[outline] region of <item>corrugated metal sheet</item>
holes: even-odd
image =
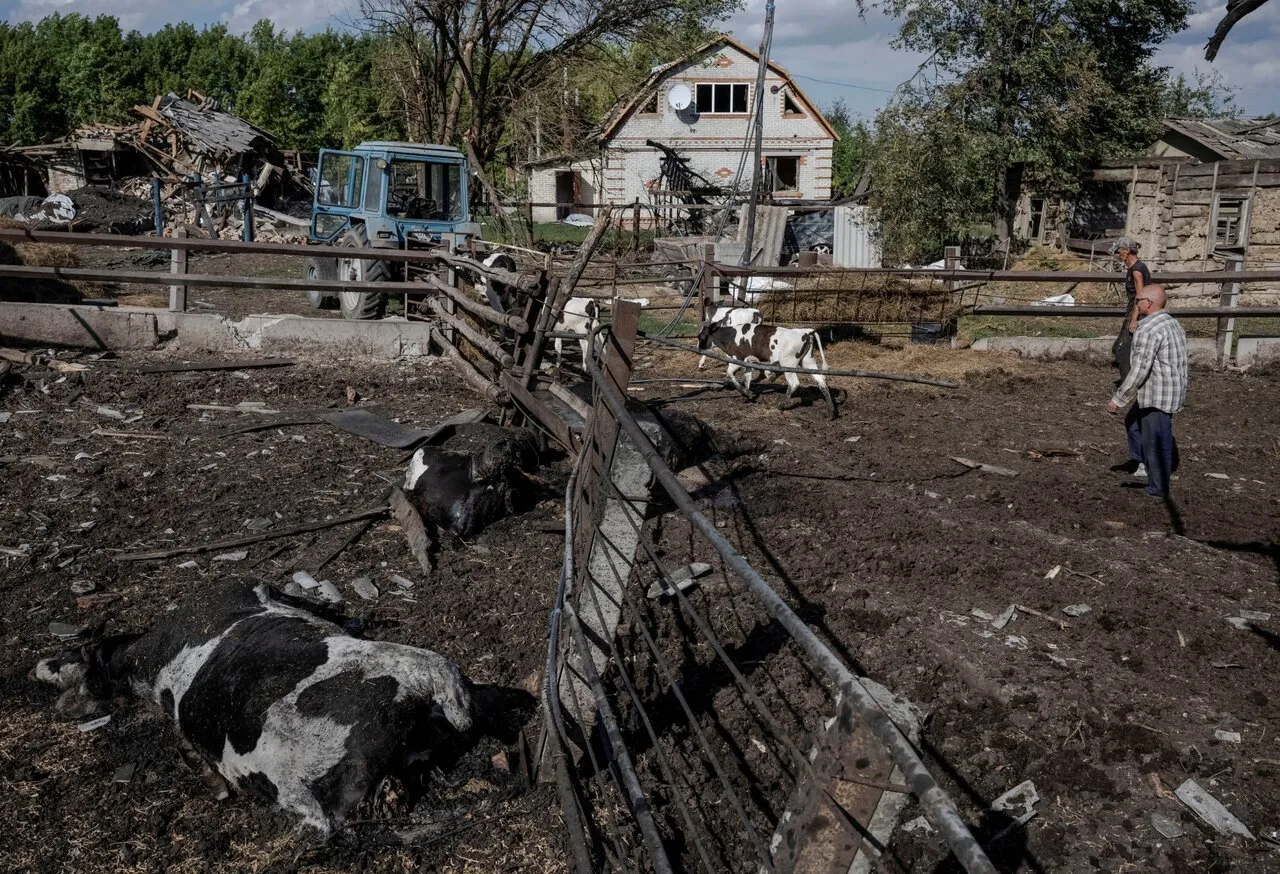
[[[759,266],[777,266],[780,260],[789,211],[786,207],[759,206],[757,210],[755,232],[755,248],[760,252],[754,263]],[[738,227],[737,242],[746,244],[746,220],[743,214]]]
[[[867,207],[860,205],[841,205],[834,208],[834,225],[832,258],[834,266],[857,268],[882,266],[882,251]]]

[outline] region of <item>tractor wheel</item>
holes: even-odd
[[[385,310],[386,294],[379,292],[339,292],[339,304],[343,318],[354,320],[367,320],[381,318]],[[392,280],[389,262],[359,257],[342,257],[337,260],[338,279],[356,282],[383,282]],[[348,228],[341,241],[341,245],[355,249],[370,249],[366,228],[361,223]]]
[[[338,276],[338,266],[335,258],[325,258],[309,257],[306,262],[305,276],[309,281],[324,280],[336,280]],[[306,295],[311,307],[315,309],[331,309],[336,307],[338,303],[338,295],[332,291],[306,290]]]

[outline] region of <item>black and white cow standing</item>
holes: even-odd
[[[717,326],[709,322],[701,327],[698,337],[698,349],[704,350],[713,345],[729,356],[741,361],[804,368],[815,371],[828,369],[820,338],[816,330],[786,327],[757,323],[733,326]],[[753,370],[731,362],[727,369],[728,378],[738,390],[749,396]],[[836,406],[822,373],[815,372],[810,375],[825,398],[832,418],[836,417]],[[784,372],[787,385],[786,399],[790,399],[799,385],[799,375],[792,372]],[[737,381],[736,372],[746,369],[745,386]]]
[[[599,316],[600,308],[596,299],[587,297],[569,297],[553,329],[555,332],[576,333],[590,335],[600,324]],[[558,337],[553,341],[558,363],[562,363],[563,339]],[[588,336],[578,340],[583,356],[584,366],[589,353]]]
[[[511,309],[515,304],[514,288],[497,280],[486,277],[477,286],[477,290],[482,298],[496,311],[504,313]],[[518,266],[513,257],[505,252],[495,252],[486,257],[482,263],[485,267],[489,267],[514,273],[518,273]]]
[[[718,306],[713,309],[706,322],[714,328],[724,326],[731,327],[750,324],[760,324],[763,320],[759,309],[751,307],[729,306]],[[705,355],[700,357],[698,364],[698,369],[704,369],[707,359]]]
[[[111,697],[129,692],[155,703],[176,722],[180,734],[229,785],[278,804],[327,836],[388,777],[427,757],[435,747],[472,727],[472,704],[469,684],[455,664],[427,649],[352,637],[296,600],[276,595],[271,589],[237,584],[214,588],[180,604],[146,634],[105,640],[38,663],[34,676],[64,690],[57,707],[64,715],[79,718],[104,709]]]

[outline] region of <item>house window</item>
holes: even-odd
[[[639,111],[642,114],[658,114],[659,110],[658,95],[655,91],[642,105]]]
[[[703,83],[696,85],[696,105],[700,114],[748,114],[750,85],[729,83]]]
[[[783,96],[783,110],[784,116],[802,116],[805,115],[798,102],[789,91],[784,91]]]
[[[1220,196],[1216,204],[1214,226],[1214,248],[1238,248],[1244,244],[1244,222],[1247,200],[1240,198],[1226,198]]]
[[[766,173],[769,183],[771,192],[790,192],[799,190],[799,158],[794,156],[771,156],[766,158]]]

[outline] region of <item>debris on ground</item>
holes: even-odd
[[[1014,824],[1023,825],[1037,815],[1035,807],[1041,799],[1033,781],[1026,780],[1006,792],[994,800],[991,804],[991,809],[1008,815],[1014,818]]]
[[[1176,796],[1202,820],[1223,835],[1235,834],[1251,839],[1255,838],[1247,827],[1213,796],[1203,789],[1195,780],[1189,778],[1175,790]]]
[[[1160,812],[1152,812],[1150,819],[1153,828],[1164,837],[1171,840],[1184,836],[1186,833],[1185,829],[1172,817]]]
[[[672,583],[681,593],[696,584],[698,578],[711,572],[712,566],[705,563],[694,563],[677,569],[666,576],[662,576],[650,586],[647,592],[647,597],[651,599],[657,598],[663,595],[673,595]]]
[[[1081,603],[1079,604],[1073,604],[1062,608],[1062,612],[1072,617],[1079,617],[1091,612],[1092,608],[1087,604]]]
[[[1004,477],[1012,478],[1018,476],[1018,472],[1007,468],[997,466],[979,462],[967,458],[951,456],[951,460],[971,469],[976,469],[983,472]]]

